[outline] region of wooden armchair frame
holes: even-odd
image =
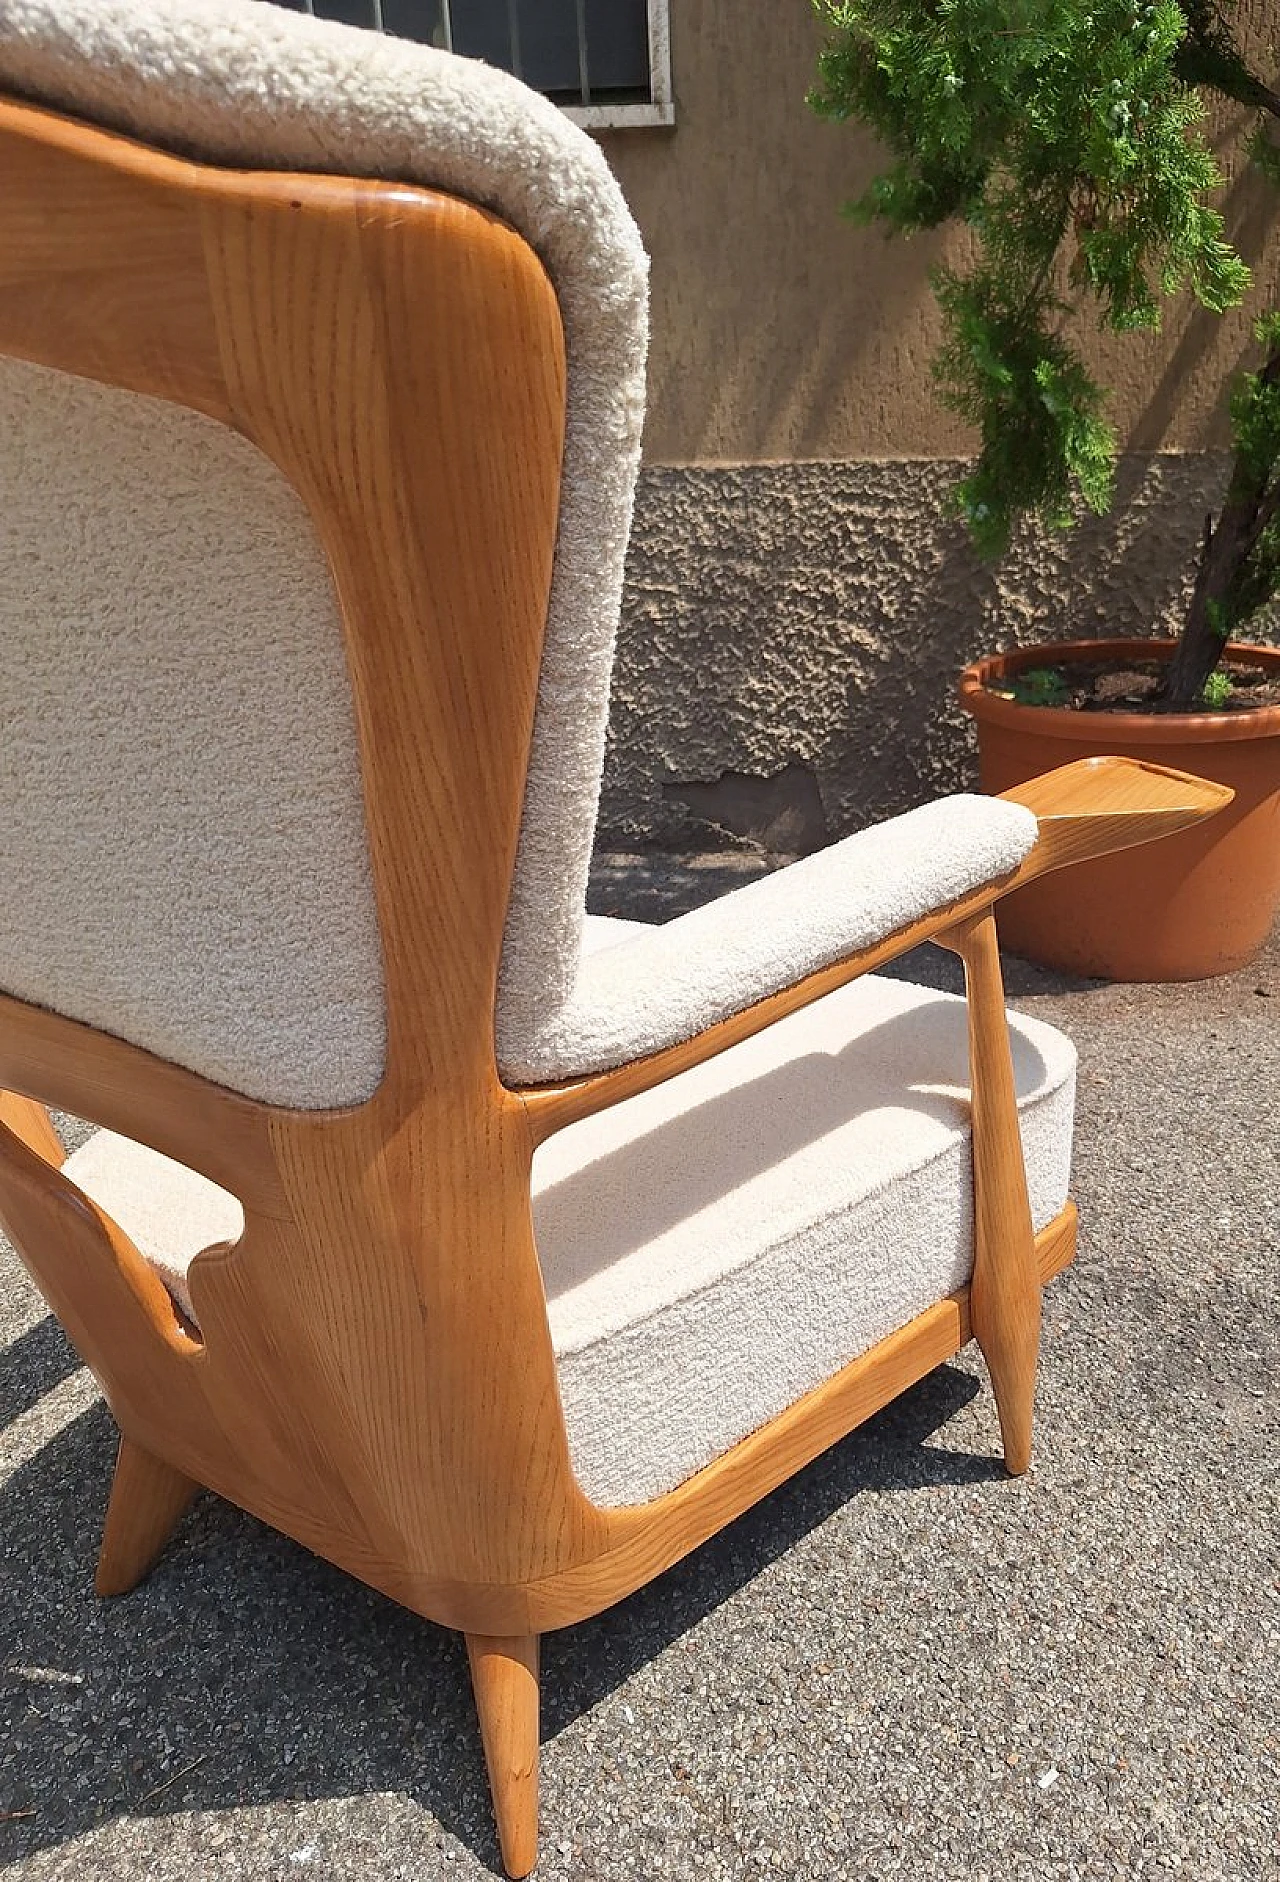
[[[294,1112],[253,1102],[75,1021],[0,997],[0,1218],[105,1394],[122,1436],[96,1585],[104,1595],[129,1589],[152,1565],[197,1486],[208,1486],[407,1606],[466,1634],[504,1861],[524,1875],[536,1856],[538,1634],[598,1612],[656,1575],[976,1334],[991,1370],[1009,1468],[1029,1462],[1042,1281],[1073,1257],[1074,1207],[1033,1237],[1021,1151],[990,888],[650,1059],[550,1089],[506,1089],[493,1056],[495,987],[520,820],[556,528],[565,399],[564,353],[557,300],[539,260],[505,223],[457,199],[387,183],[206,168],[17,102],[0,103],[0,352],[187,405],[247,435],[303,497],[332,565],[344,623],[387,989],[386,1075],[368,1103],[342,1111]],[[529,1205],[533,1149],[560,1127],[673,1075],[929,937],[963,955],[970,999],[976,1236],[974,1279],[669,1494],[641,1507],[601,1510],[584,1497],[570,1463]],[[68,1182],[46,1104],[88,1117],[198,1169],[242,1199],[247,1227],[235,1248],[205,1253],[190,1271],[199,1338],[122,1231]],[[1040,843],[1002,891],[1049,867],[1162,834],[1213,813],[1231,794],[1153,767],[1109,761],[1062,772],[1016,794],[1042,817]]]

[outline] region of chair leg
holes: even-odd
[[[539,1636],[496,1637],[467,1633],[466,1644],[504,1866],[511,1878],[527,1877],[537,1859],[538,1815],[539,1680]]]
[[[122,1435],[120,1443],[95,1580],[96,1593],[105,1597],[129,1592],[153,1567],[200,1485]]]
[[[1006,1466],[1012,1476],[1025,1473],[1030,1462],[1041,1317],[1041,1287],[1029,1201],[994,915],[988,912],[948,932],[945,942],[960,954],[965,966],[969,1019],[975,1224],[975,1255],[970,1297],[971,1324],[992,1381],[1002,1435]]]

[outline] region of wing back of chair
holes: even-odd
[[[25,363],[0,366],[0,489],[7,520],[0,590],[8,769],[1,868],[28,891],[0,908],[0,987],[113,1032],[266,1102],[318,1108],[368,1098],[383,1068],[385,1011],[356,743],[333,578],[305,505],[262,449],[185,408],[226,420],[198,387],[171,388],[146,371],[147,327],[135,325],[135,379],[94,368],[94,329],[111,320],[110,301],[78,279],[77,258],[50,228],[45,313],[83,324],[82,356],[59,375]],[[498,1038],[519,1042],[540,1007],[566,993],[575,977],[643,400],[646,262],[632,221],[599,151],[544,100],[481,64],[240,0],[0,0],[0,87],[215,165],[265,171],[327,172],[433,186],[498,212],[527,238],[551,271],[562,313],[569,367],[565,463],[541,682],[501,966]],[[384,492],[390,567],[408,538],[444,527],[400,490]],[[417,307],[385,343],[411,361],[441,344]],[[321,359],[326,314],[317,288],[315,369],[333,373],[342,362]],[[148,317],[157,318],[174,292],[157,265]],[[423,831],[420,864],[431,875],[430,831]]]
[[[605,379],[643,315],[643,267],[609,276],[622,249],[573,232],[591,206],[573,188],[576,135],[501,75],[443,69],[433,108],[499,94],[474,161],[511,163],[532,137],[544,222],[527,190],[518,204],[545,255],[569,270],[553,283],[524,236],[473,201],[389,180],[431,163],[404,138],[386,161],[343,162],[379,81],[438,78],[432,54],[356,38],[357,70],[323,125],[313,101],[262,105],[312,54],[329,78],[354,37],[257,6],[162,0],[154,21],[113,0],[2,1],[0,79],[28,95],[130,126],[135,142],[20,102],[0,104],[0,369],[23,565],[4,572],[5,636],[29,664],[42,717],[6,670],[17,717],[66,749],[41,775],[54,794],[62,758],[116,804],[92,819],[106,857],[59,835],[59,797],[32,807],[20,773],[4,779],[24,832],[23,877],[40,889],[30,943],[0,923],[0,1085],[75,1110],[193,1166],[241,1197],[247,1224],[238,1247],[191,1270],[201,1338],[182,1325],[135,1249],[56,1172],[31,1132],[0,1130],[2,1218],[106,1391],[121,1429],[145,1447],[163,1430],[167,1460],[407,1603],[463,1628],[487,1625],[479,1585],[521,1584],[578,1559],[596,1520],[571,1479],[529,1212],[530,1125],[494,1062],[495,984],[513,988],[507,1011],[573,967],[638,420],[635,389]],[[122,918],[143,958],[135,986],[42,987],[38,928],[62,912],[86,937],[58,957],[88,984],[97,968],[96,931]],[[254,171],[192,163],[157,146],[196,143],[225,165],[250,153],[221,135],[240,101],[263,142]],[[73,633],[102,696],[28,626],[44,578],[50,635]],[[191,989],[188,1009],[165,996],[162,1039],[129,1035],[149,985]],[[209,888],[202,849],[214,813],[241,834],[213,846],[223,872]],[[93,559],[109,554],[107,614],[93,612]],[[574,345],[592,291],[604,297],[604,326]],[[217,1059],[219,1018],[236,1041],[235,1076]],[[446,113],[454,165],[470,138]],[[256,1005],[256,972],[275,976],[277,993]],[[234,885],[236,841],[256,859]],[[225,625],[248,594],[249,627]],[[146,955],[178,961],[171,984]]]

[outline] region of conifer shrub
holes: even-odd
[[[1104,389],[1089,371],[1073,336],[1089,318],[1111,330],[1159,329],[1164,302],[1184,292],[1215,314],[1242,302],[1252,279],[1211,200],[1222,179],[1205,131],[1209,99],[1228,99],[1256,114],[1247,160],[1280,185],[1280,95],[1244,55],[1232,21],[1216,0],[814,0],[829,31],[810,105],[828,119],[858,121],[874,130],[890,160],[847,213],[903,235],[956,222],[970,230],[969,260],[934,272],[944,338],[932,367],[940,397],[977,430],[980,451],[953,497],[979,551],[997,556],[1026,515],[1055,528],[1069,528],[1084,506],[1104,513],[1112,503],[1117,444]],[[1200,707],[1227,643],[1280,592],[1280,311],[1255,323],[1261,361],[1229,389],[1233,465],[1221,510],[1205,522],[1188,611],[1158,702],[1175,711]]]

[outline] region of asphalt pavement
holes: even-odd
[[[1280,1865],[1280,937],[1239,976],[1182,988],[1096,986],[1007,963],[1012,1000],[1073,1034],[1082,1053],[1074,1190],[1083,1220],[1079,1260],[1048,1293],[1034,1469],[1018,1483],[1002,1475],[993,1402],[973,1349],[923,1382],[695,1555],[614,1611],[544,1641],[543,1878],[906,1877],[951,1882],[1182,1876],[1190,1882],[1271,1882]],[[19,1882],[453,1879],[494,1875],[498,1861],[462,1645],[211,1496],[199,1500],[150,1580],[126,1598],[97,1602],[91,1577],[114,1449],[110,1417],[10,1252],[0,1243],[0,1861]],[[745,864],[604,857],[595,871],[595,907],[652,920],[732,884]],[[957,964],[923,949],[895,971],[951,987]]]

